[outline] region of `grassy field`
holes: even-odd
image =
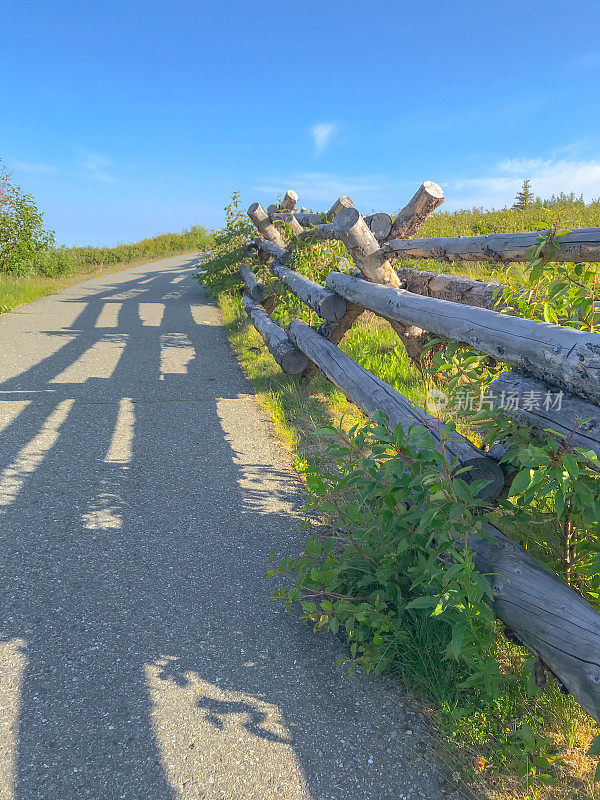
[[[0,270],[0,313],[4,313],[14,308],[78,282],[104,274],[164,258],[207,249],[213,244],[213,235],[199,225],[181,233],[164,234],[129,244],[120,244],[110,248],[89,247],[49,248],[36,254],[30,261],[16,265],[14,269],[4,271]]]
[[[434,624],[426,623],[411,633],[411,648],[406,648],[394,671],[421,709],[425,709],[438,736],[441,757],[447,762],[458,785],[469,785],[484,796],[512,800],[589,800],[600,797],[594,778],[595,760],[586,755],[590,742],[599,733],[595,723],[570,696],[563,696],[555,685],[542,692],[530,693],[521,676],[529,654],[502,637],[499,627],[497,657],[503,671],[515,679],[493,703],[457,685],[456,675],[440,655],[445,647]],[[221,281],[219,299],[230,338],[244,371],[255,384],[259,398],[269,411],[300,475],[312,467],[329,467],[328,440],[316,432],[325,425],[342,423],[345,428],[363,420],[361,413],[321,375],[304,382],[284,376],[248,320],[241,305],[241,290],[232,282],[228,289]],[[356,361],[422,406],[427,387],[422,374],[408,358],[397,336],[386,322],[369,315],[362,318],[345,337],[341,346]],[[542,229],[549,217],[538,208],[530,212],[490,212],[472,211],[433,215],[420,232],[422,236],[460,235]],[[401,265],[486,279],[502,280],[504,274],[487,264],[441,264],[437,262],[406,260]],[[336,246],[319,244],[297,266],[315,280],[322,280],[340,255]],[[572,204],[563,215],[564,227],[600,226],[599,205]],[[284,325],[295,316],[315,323],[316,319],[285,290],[273,315]],[[233,272],[244,255],[240,249],[234,258],[222,231],[222,259],[217,246],[215,268]],[[551,781],[535,779],[533,761],[541,752]],[[239,248],[243,231],[231,226],[229,240]],[[521,742],[524,730],[535,731],[533,745]],[[266,270],[260,276],[269,280]]]

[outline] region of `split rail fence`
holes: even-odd
[[[423,223],[445,199],[441,187],[426,181],[394,220],[384,212],[363,217],[348,197],[341,196],[327,212],[315,214],[296,210],[297,194],[289,189],[281,203],[265,208],[254,202],[247,212],[260,235],[248,244],[248,251],[324,321],[318,330],[296,319],[284,330],[269,316],[275,303],[269,289],[248,267],[240,270],[247,289],[243,307],[282,370],[297,377],[318,369],[369,417],[383,411],[391,428],[427,423],[435,437],[439,419],[412,405],[403,395],[359,365],[338,347],[340,340],[366,308],[389,321],[413,357],[427,334],[467,344],[511,366],[491,385],[494,391],[541,397],[562,390],[562,408],[549,411],[523,404],[506,412],[539,429],[549,427],[571,436],[578,418],[591,419],[572,436],[572,444],[594,450],[600,460],[600,335],[499,313],[495,308],[497,284],[392,266],[396,258],[502,262],[523,261],[539,240],[538,232],[430,239],[412,239]],[[540,668],[550,671],[589,713],[600,723],[600,614],[577,593],[494,526],[486,526],[490,538],[471,538],[476,567],[490,578],[495,616],[537,657]],[[350,274],[331,272],[322,286],[290,269],[291,253],[276,222],[284,222],[298,239],[313,237],[343,241],[355,264]],[[505,475],[499,464],[501,446],[486,452],[456,432],[444,446],[459,467],[469,467],[470,479],[489,479],[484,498],[492,504],[504,489]],[[600,228],[587,228],[561,236],[554,261],[600,262]]]

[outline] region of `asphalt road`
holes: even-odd
[[[419,716],[404,705],[397,684],[357,674],[352,680],[335,661],[345,646],[330,635],[318,636],[268,600],[270,585],[263,580],[264,558],[272,548],[284,555],[299,547],[306,533],[298,531],[303,491],[227,343],[219,312],[192,277],[196,258],[180,256],[78,284],[0,317],[0,800],[201,800],[439,800],[453,796],[435,759]]]

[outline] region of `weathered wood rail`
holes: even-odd
[[[541,397],[561,389],[561,409],[536,404],[505,406],[506,413],[540,431],[549,428],[572,439],[570,444],[591,449],[600,456],[600,336],[498,312],[497,298],[502,287],[498,284],[405,268],[393,269],[397,258],[508,262],[523,261],[539,242],[539,232],[436,239],[413,239],[422,224],[444,200],[443,190],[435,183],[425,182],[394,220],[383,212],[363,217],[347,196],[340,197],[326,213],[296,212],[297,193],[288,190],[282,202],[265,210],[256,202],[247,210],[260,236],[249,243],[249,250],[289,289],[325,321],[317,330],[295,319],[284,331],[257,302],[267,288],[247,267],[240,273],[249,291],[243,305],[280,367],[292,375],[306,375],[318,369],[372,419],[378,411],[385,414],[391,428],[425,424],[433,435],[436,448],[441,446],[438,421],[351,359],[336,345],[366,308],[389,321],[411,354],[411,345],[429,334],[468,344],[515,369],[502,373],[490,387],[497,396]],[[478,569],[489,576],[493,592],[492,607],[498,617],[598,722],[600,718],[600,614],[578,594],[492,525],[488,527],[489,539],[473,538],[471,545]],[[336,240],[344,243],[355,266],[351,274],[329,273],[324,287],[293,271],[285,236]],[[457,468],[468,467],[471,479],[488,479],[482,495],[490,504],[501,494],[505,479],[493,451],[485,452],[457,433],[445,445]],[[572,231],[558,240],[559,249],[551,258],[561,261],[600,261],[600,227]]]
[[[524,261],[538,243],[539,232],[526,232],[527,233],[491,234],[486,236],[407,240],[399,238],[390,241],[382,245],[382,254],[401,258],[432,259],[448,261],[515,262]],[[600,228],[577,229],[562,236],[554,242],[558,249],[553,256],[554,261],[595,262],[600,261]]]

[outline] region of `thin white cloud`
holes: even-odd
[[[117,179],[112,170],[114,165],[112,160],[96,152],[88,151],[78,148],[79,155],[77,161],[77,166],[80,172],[83,176],[96,181],[103,182],[115,182]]]
[[[319,155],[323,153],[332,139],[338,131],[338,125],[334,122],[323,122],[313,125],[310,129],[310,134],[313,140],[314,149],[316,154]]]
[[[508,158],[491,165],[488,171],[474,177],[466,179],[450,176],[446,179],[438,175],[415,175],[414,180],[398,179],[393,175],[345,175],[322,172],[293,173],[281,178],[264,176],[252,189],[252,197],[268,205],[290,188],[299,194],[299,205],[319,209],[328,208],[338,196],[343,194],[351,196],[356,206],[364,213],[379,211],[395,212],[407,202],[424,179],[435,179],[444,189],[446,200],[442,209],[449,211],[474,207],[493,208],[511,207],[524,179],[530,179],[532,191],[538,196],[547,198],[554,194],[574,192],[578,196],[582,194],[587,202],[600,197],[600,160],[564,158]]]
[[[58,172],[59,170],[57,166],[34,161],[16,159],[10,162],[10,167],[16,171],[34,174],[53,174]]]
[[[449,180],[443,184],[447,198],[446,208],[463,208],[473,206],[482,206],[488,208],[499,208],[512,205],[524,179],[531,179],[531,190],[538,196],[545,198],[565,192],[583,196],[587,202],[600,197],[600,161],[592,160],[544,159],[540,158],[522,159],[507,159],[498,163],[489,175],[466,180]]]
[[[356,176],[319,172],[294,173],[284,178],[264,177],[257,186],[252,187],[253,193],[263,196],[266,202],[271,203],[275,197],[282,196],[290,187],[299,194],[299,206],[304,206],[317,208],[330,207],[336,198],[342,195],[350,195],[360,210],[371,211],[375,202],[384,207],[396,208],[402,201],[408,184],[379,175],[360,175]],[[399,191],[401,195],[400,200],[396,199]]]

